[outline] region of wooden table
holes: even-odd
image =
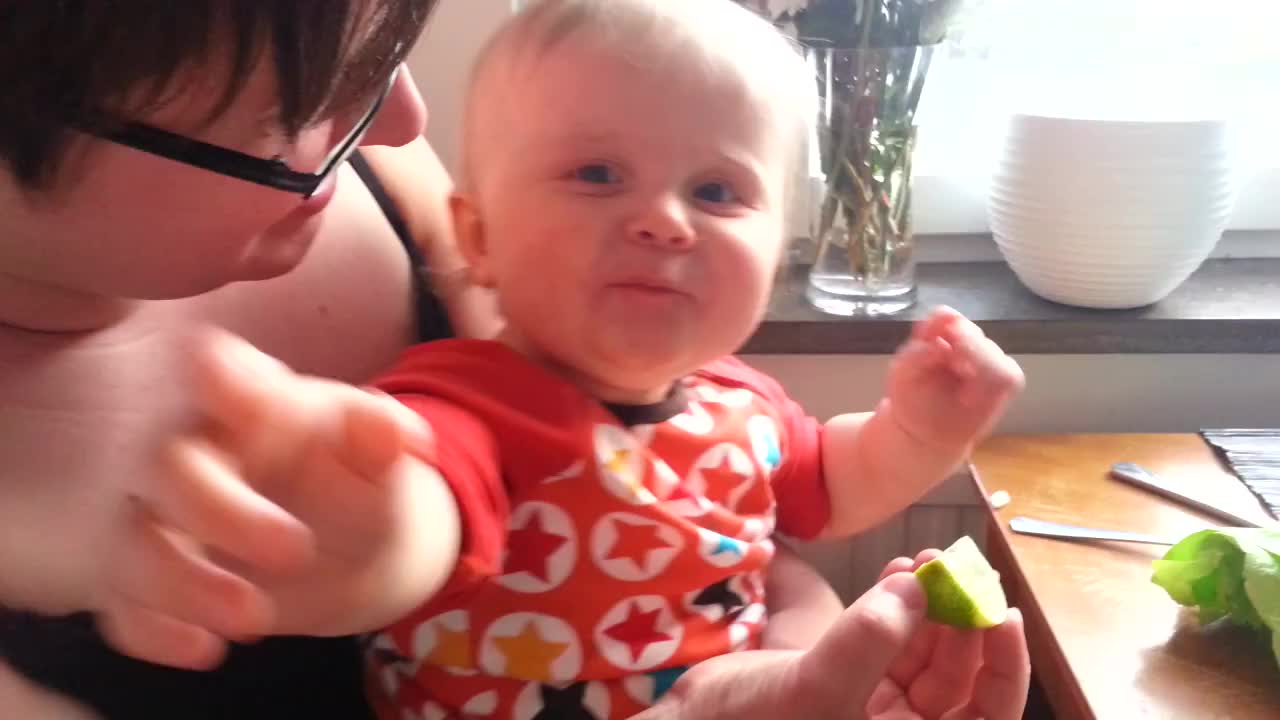
[[[1150,580],[1151,564],[1166,548],[1131,544],[1058,540],[1015,534],[1008,529],[1008,519],[1019,514],[1053,521],[1178,537],[1210,524],[1212,519],[1106,477],[1111,463],[1134,461],[1239,511],[1267,517],[1249,491],[1222,468],[1209,448],[1196,434],[1181,435],[1079,435],[999,436],[986,442],[974,455],[975,478],[985,495],[1000,489],[1011,493],[1012,503],[993,514],[987,553],[1002,575],[1011,599],[1025,614],[1033,667],[1058,720],[1159,718],[1197,720],[1275,720],[1280,717],[1280,671],[1267,643],[1237,627],[1201,626]]]

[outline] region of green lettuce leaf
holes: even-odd
[[[1224,528],[1193,533],[1172,547],[1161,559],[1154,561],[1152,581],[1164,589],[1175,602],[1197,610],[1203,622],[1224,618],[1271,635],[1273,652],[1280,665],[1280,528]]]

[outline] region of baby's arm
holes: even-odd
[[[964,458],[966,449],[936,447],[910,436],[897,425],[890,404],[882,402],[876,412],[839,415],[825,423],[822,441],[823,472],[831,505],[831,517],[822,537],[844,537],[871,529],[912,504],[945,478]]]
[[[310,573],[304,573],[296,596],[282,594],[289,580],[264,585],[278,600],[302,611],[283,615],[273,634],[351,634],[381,629],[415,610],[441,592],[452,592],[496,570],[505,536],[507,505],[497,461],[497,451],[490,429],[471,413],[447,401],[414,393],[389,398],[369,396],[384,404],[385,415],[366,430],[369,441],[387,443],[398,434],[402,437],[399,455],[392,457],[385,475],[372,474],[352,479],[351,486],[375,489],[372,499],[376,504],[362,512],[366,522],[313,527],[323,549],[326,543],[337,550],[332,558],[322,553]],[[393,419],[403,428],[423,425],[441,431],[439,436],[414,442],[393,426]],[[317,605],[329,615],[307,613],[317,602],[306,596],[316,591],[331,593],[332,598]],[[341,497],[342,486],[315,489],[321,503],[330,502],[330,495]],[[340,512],[351,509],[344,502],[333,502]],[[363,547],[369,547],[368,558],[359,555]]]
[[[815,568],[784,544],[777,543],[777,551],[769,566],[766,581],[766,594],[769,616],[763,635],[763,649],[786,650],[802,650],[810,648],[838,618],[844,609],[839,598],[825,579]]]
[[[955,311],[942,307],[916,326],[911,338],[895,357],[889,373],[887,396],[873,413],[837,416],[826,423],[822,441],[822,468],[832,508],[825,536],[845,536],[874,527],[911,504],[953,472],[998,420],[1010,400],[1020,391],[1025,381],[1019,366],[976,326]]]
[[[396,400],[330,381],[300,376],[238,339],[213,334],[195,355],[199,425],[165,444],[157,474],[138,483],[116,543],[107,550],[103,586],[95,601],[106,638],[123,652],[158,663],[204,668],[217,662],[227,641],[269,634],[346,634],[378,628],[429,598],[452,575],[464,534],[454,493],[429,462],[434,444],[427,422]]]

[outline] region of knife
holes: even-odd
[[[1115,464],[1111,467],[1111,476],[1117,479],[1175,501],[1189,507],[1205,512],[1236,527],[1262,527],[1266,525],[1254,519],[1240,515],[1231,510],[1191,496],[1178,489],[1153,472],[1134,463],[1123,462]]]
[[[1050,522],[1023,516],[1017,516],[1010,519],[1009,524],[1010,529],[1017,533],[1057,538],[1088,540],[1097,540],[1127,542],[1160,545],[1175,545],[1176,540],[1133,532],[1085,527]]]

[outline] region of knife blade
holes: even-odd
[[[1111,477],[1209,514],[1233,526],[1240,527],[1262,527],[1266,524],[1210,502],[1190,495],[1177,488],[1153,472],[1134,463],[1123,462],[1112,465],[1110,472]]]
[[[1178,540],[1134,532],[1078,526],[1051,522],[1024,516],[1017,516],[1010,519],[1009,524],[1010,529],[1018,533],[1046,537],[1081,540],[1095,540],[1138,543],[1169,546],[1176,544]]]

